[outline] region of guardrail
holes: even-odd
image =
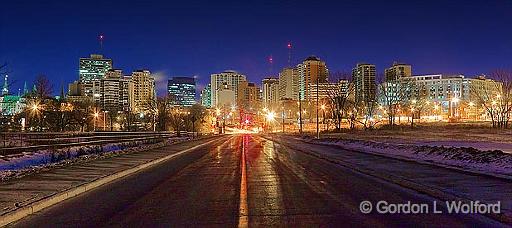
[[[0,155],[4,156],[9,155],[14,155],[23,153],[28,152],[33,152],[43,150],[55,150],[64,148],[69,147],[80,146],[103,145],[113,143],[120,143],[129,142],[142,141],[146,143],[154,143],[162,140],[168,138],[176,137],[176,134],[168,132],[160,132],[156,133],[154,132],[136,133],[134,132],[129,134],[125,134],[124,136],[116,135],[104,135],[84,137],[79,137],[58,139],[53,139],[56,141],[52,141],[47,139],[41,139],[40,143],[41,142],[52,142],[41,145],[35,145],[16,147],[0,148]],[[65,142],[61,141],[65,139]]]

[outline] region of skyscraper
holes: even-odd
[[[301,63],[297,67],[299,75],[299,92],[301,100],[307,100],[312,99],[311,94],[311,89],[311,85],[318,83],[328,82],[328,70],[325,62],[321,61],[317,56],[311,56],[307,58]]]
[[[298,100],[299,88],[299,77],[298,72],[296,68],[291,68],[287,67],[289,68],[284,68],[279,74],[279,90],[280,98],[278,99],[285,99]]]
[[[356,102],[366,101],[370,101],[375,99],[376,91],[376,72],[375,65],[371,64],[363,63],[358,63],[354,69],[353,67],[352,75],[355,82],[355,96]]]
[[[274,108],[278,105],[279,99],[279,80],[276,78],[266,78],[262,80],[263,94],[263,103],[265,107],[270,108]]]
[[[411,65],[402,63],[394,62],[392,66],[389,68],[385,69],[385,78],[386,82],[395,81],[401,79],[399,78],[407,77],[411,77],[412,75],[412,69]]]
[[[133,89],[131,92],[132,111],[137,112],[142,112],[147,111],[152,104],[156,101],[155,88],[155,80],[153,76],[151,76],[151,72],[148,70],[137,70],[132,73],[131,80],[133,84]]]
[[[234,99],[234,104],[231,105],[236,105],[236,101],[238,89],[239,84],[243,81],[246,81],[246,76],[235,71],[228,70],[221,73],[211,75],[211,103],[212,107],[218,107],[220,106],[217,100],[219,90],[223,90],[225,96],[220,96],[227,98],[226,92],[229,90],[233,92],[235,96]]]
[[[201,92],[200,96],[201,102],[202,105],[207,108],[211,108],[212,107],[211,98],[211,84],[208,84]]]
[[[195,99],[196,91],[196,85],[195,78],[191,77],[172,77],[174,78],[168,81],[168,94],[171,100],[171,105],[183,107],[190,107],[196,103]]]
[[[240,108],[247,112],[250,112],[258,109],[260,105],[260,102],[259,89],[255,83],[251,83],[246,81],[244,81],[240,83],[238,90],[238,101],[237,101],[239,108]]]
[[[97,81],[104,78],[107,71],[112,69],[112,60],[104,58],[102,55],[95,54],[91,54],[90,58],[80,58],[79,63],[79,79],[81,84],[83,85],[84,95],[89,96],[93,96],[92,86],[94,81]]]

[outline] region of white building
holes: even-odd
[[[298,70],[295,68],[284,68],[279,74],[279,87],[280,99],[283,99],[298,100],[299,94],[299,86],[300,80]]]
[[[211,75],[211,103],[212,107],[220,107],[219,103],[217,99],[219,90],[223,89],[224,90],[233,90],[235,98],[234,101],[234,105],[236,105],[237,96],[238,92],[238,87],[241,82],[246,80],[246,76],[235,71],[228,71],[230,70],[220,73]]]

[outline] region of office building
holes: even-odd
[[[87,96],[93,96],[92,86],[94,81],[97,81],[105,78],[105,74],[113,67],[111,59],[107,59],[100,55],[96,54],[92,54],[89,58],[79,58],[79,81],[81,82],[84,95]]]
[[[190,107],[196,103],[195,99],[196,91],[196,85],[195,78],[191,77],[172,77],[174,78],[168,81],[168,94],[170,98],[170,102],[172,106],[186,107]]]

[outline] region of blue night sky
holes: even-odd
[[[288,52],[285,45],[291,40],[293,47],[293,64],[297,63],[309,55],[316,55],[327,62],[330,71],[349,71],[358,62],[368,62],[376,64],[379,74],[395,60],[413,64],[413,74],[442,73],[460,73],[470,76],[489,72],[498,68],[510,69],[512,62],[512,1],[498,0],[446,1],[301,1],[207,1],[30,1],[2,1],[0,9],[0,63],[7,62],[10,78],[15,81],[13,90],[22,87],[25,80],[30,84],[38,74],[46,74],[54,84],[54,93],[58,95],[60,86],[78,79],[78,59],[99,51],[98,34],[104,34],[105,38],[102,54],[114,60],[114,67],[123,69],[126,75],[135,69],[146,68],[157,74],[159,95],[165,90],[167,78],[174,76],[197,76],[200,89],[209,81],[210,74],[232,69],[245,73],[250,80],[260,84],[262,78],[270,73],[270,67],[267,61],[269,54],[274,58],[273,74],[287,64]]]

